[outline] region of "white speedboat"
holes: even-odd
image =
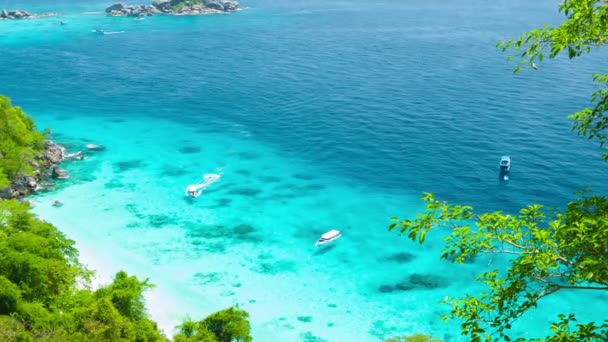
[[[202,193],[203,188],[202,190],[201,184],[192,184],[187,187],[185,192],[185,196],[194,198],[199,197]]]
[[[314,246],[318,246],[326,244],[339,238],[342,236],[340,231],[333,229],[321,235],[321,236],[317,241]]]
[[[200,196],[205,188],[218,181],[222,176],[218,174],[204,174],[202,183],[195,184],[191,184],[186,188],[185,192],[185,196],[195,198]]]

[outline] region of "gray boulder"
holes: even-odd
[[[64,157],[66,153],[65,148],[53,142],[54,141],[47,140],[45,143],[45,147],[41,158],[45,163],[55,164],[61,161]]]
[[[28,176],[24,178],[28,188],[32,190],[36,190],[38,186],[38,182],[37,181],[34,177]]]
[[[158,8],[152,5],[147,5],[145,8],[148,15],[156,14],[161,12]]]
[[[69,178],[69,176],[67,172],[63,169],[59,167],[54,167],[52,170],[52,177],[54,178],[61,179],[65,179]]]
[[[159,8],[163,7],[170,6],[170,0],[155,0],[152,2],[152,6]]]
[[[204,3],[207,8],[216,10],[220,11],[224,11],[224,6],[220,3],[214,0],[203,0]]]
[[[105,12],[109,13],[113,11],[122,11],[128,7],[125,3],[116,3],[106,8]]]
[[[225,11],[229,12],[230,11],[234,11],[238,8],[239,4],[237,1],[223,1],[222,3],[224,10]]]
[[[31,13],[21,10],[15,10],[7,13],[10,18],[11,16],[16,19],[26,18],[31,16]]]
[[[142,8],[138,7],[131,7],[130,10],[129,15],[132,16],[140,16],[142,14],[143,10]]]
[[[24,174],[19,174],[13,181],[11,185],[0,189],[0,198],[17,198],[31,193],[35,191],[39,188],[37,181],[34,177],[28,176]]]
[[[124,16],[126,11],[125,9],[125,12],[117,10],[113,10],[109,12],[106,13],[112,16]]]

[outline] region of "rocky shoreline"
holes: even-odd
[[[181,0],[154,0],[151,5],[128,5],[124,3],[118,3],[106,8],[106,14],[113,16],[119,16],[142,17],[157,14],[190,15],[199,15],[217,13],[227,13],[237,10],[239,5],[238,1],[224,0],[191,0],[187,1]]]
[[[69,178],[68,173],[62,168],[58,166],[59,163],[67,161],[80,160],[84,159],[84,153],[80,151],[75,153],[68,153],[66,148],[50,140],[46,140],[43,152],[32,161],[28,162],[34,171],[30,176],[24,173],[16,177],[9,186],[0,189],[0,198],[6,199],[17,198],[48,188],[55,186],[49,179],[51,178],[58,179],[65,179]],[[103,150],[103,146],[90,144],[85,147],[91,151],[98,151]]]
[[[9,19],[7,20],[14,19],[31,19],[36,18],[51,17],[57,15],[54,13],[47,13],[37,14],[33,13],[23,10],[18,9],[16,10],[10,10],[2,9],[0,12],[0,20]]]

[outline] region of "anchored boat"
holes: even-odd
[[[340,231],[333,229],[325,233],[319,238],[315,244],[315,246],[318,246],[326,244],[339,238],[342,236],[340,232]]]
[[[511,158],[508,156],[502,156],[499,165],[499,169],[504,172],[509,172],[511,167]]]
[[[510,179],[508,173],[510,172],[511,166],[511,160],[509,156],[502,156],[499,165],[500,175],[502,179],[506,181]]]

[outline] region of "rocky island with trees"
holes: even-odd
[[[109,7],[105,10],[108,15],[115,16],[126,16],[135,17],[150,16],[156,14],[185,15],[198,15],[218,13],[227,13],[237,10],[239,5],[238,1],[222,0],[155,0],[149,5],[128,5],[124,3],[117,3]]]
[[[57,15],[54,13],[44,13],[38,14],[23,10],[19,9],[12,10],[2,9],[0,12],[0,20],[9,19],[31,19],[36,18],[51,17]]]

